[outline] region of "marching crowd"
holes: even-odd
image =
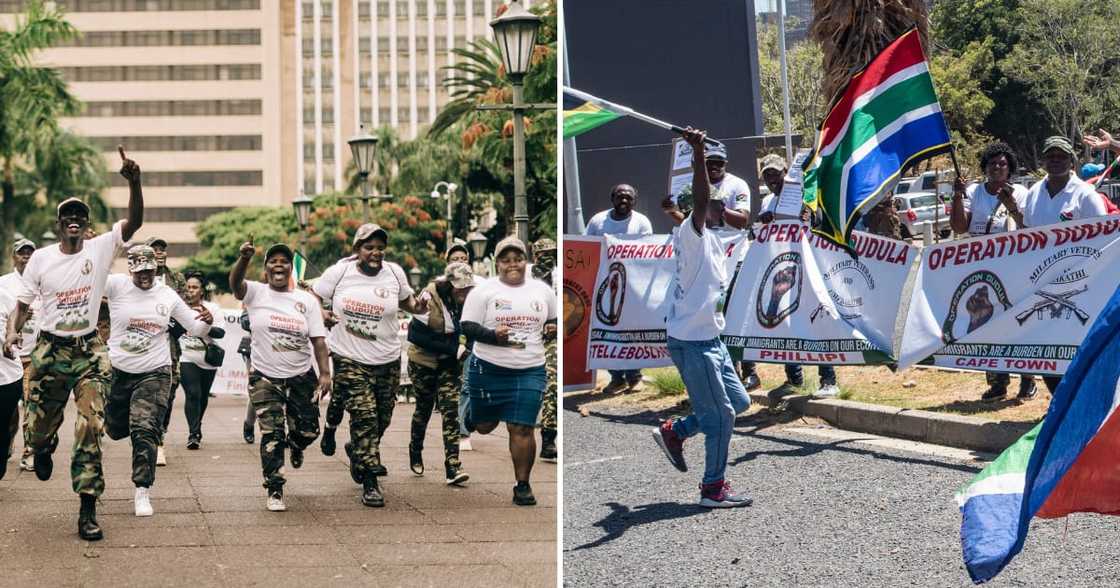
[[[692,413],[684,418],[668,420],[652,432],[655,440],[676,469],[687,471],[682,449],[684,440],[702,432],[705,437],[706,468],[700,486],[702,507],[731,507],[749,505],[751,499],[734,491],[724,477],[733,418],[751,404],[747,392],[762,386],[752,362],[742,362],[737,372],[719,335],[725,322],[719,306],[729,279],[722,261],[725,255],[711,229],[752,231],[772,220],[789,166],[782,157],[773,154],[763,157],[759,174],[768,192],[755,219],[750,214],[751,188],[744,180],[726,171],[727,153],[724,146],[704,141],[705,133],[688,128],[683,135],[693,148],[692,210],[687,210],[672,195],[661,202],[663,211],[676,226],[674,246],[677,256],[674,290],[667,323],[669,353],[689,394]],[[1090,218],[1118,212],[1107,197],[1074,172],[1078,158],[1072,142],[1061,135],[1046,138],[1041,148],[1044,177],[1029,188],[1011,182],[1018,162],[1011,148],[1001,141],[985,147],[978,162],[985,177],[973,182],[959,176],[954,183],[950,219],[954,232],[967,237]],[[612,208],[595,214],[587,224],[586,234],[652,235],[650,219],[634,210],[639,195],[633,186],[619,183],[611,191]],[[887,197],[861,217],[860,228],[873,234],[901,240],[900,222],[893,198]],[[637,390],[643,378],[638,370],[612,370],[607,392]],[[1010,374],[986,372],[988,387],[981,400],[992,401],[1007,397]],[[1120,156],[1120,143],[1104,130],[1083,136],[1083,143],[1093,150],[1106,150]],[[820,382],[814,396],[829,397],[839,394],[835,368],[823,365],[819,367]],[[804,384],[801,365],[786,364],[786,384],[774,391],[780,395]],[[1037,395],[1033,374],[1021,374],[1018,398],[1025,401]],[[816,225],[821,219],[803,207],[800,221]],[[1062,377],[1047,375],[1042,378],[1053,393]],[[1099,175],[1100,167],[1085,168]]]
[[[350,252],[310,286],[292,281],[295,252],[283,243],[265,249],[261,282],[247,279],[258,251],[250,235],[229,274],[229,288],[242,304],[241,324],[250,334],[240,345],[249,375],[245,441],[254,443],[254,420],[259,427],[261,464],[268,511],[284,511],[285,465],[300,468],[307,448],[320,436],[319,401],[329,397],[320,448],[328,456],[336,451],[335,432],[348,412],[350,437],[344,446],[363,505],[377,507],[386,504],[377,479],[388,472],[381,462],[380,441],[391,422],[401,380],[402,348],[398,310],[409,312],[407,360],[416,401],[408,451],[411,472],[424,475],[423,440],[433,409],[441,413],[446,484],[463,486],[469,478],[458,453],[473,431],[486,435],[505,422],[515,477],[514,504],[536,505],[529,478],[538,452],[534,429],[541,427],[540,459],[556,462],[556,242],[542,238],[530,248],[516,237],[506,237],[495,247],[496,277],[475,276],[466,247],[457,244],[448,251],[445,271],[417,293],[400,265],[388,260],[390,233],[368,222],[355,231]],[[0,369],[0,479],[5,475],[22,414],[25,452],[19,466],[49,480],[66,402],[73,395],[76,412],[71,468],[72,488],[80,497],[78,533],[86,541],[103,538],[96,516],[97,499],[105,491],[101,437],[131,440],[135,515],[151,516],[156,467],[167,463],[163,448],[177,386],[184,386],[188,450],[199,450],[210,389],[226,355],[217,342],[226,332],[214,323],[222,309],[207,300],[207,280],[200,272],[177,273],[166,266],[166,242],[155,237],[137,245],[130,242],[144,220],[140,167],[119,150],[130,193],[127,217],[99,236],[90,229],[90,208],[78,198],[67,199],[57,206],[58,244],[38,249],[30,240],[19,239],[12,248],[13,272],[0,278],[0,328],[5,333]],[[126,251],[128,274],[110,274],[113,259]]]

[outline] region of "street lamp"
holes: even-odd
[[[514,217],[518,237],[524,242],[529,242],[527,201],[525,183],[525,155],[524,112],[536,108],[547,108],[551,105],[537,105],[525,104],[523,96],[523,79],[529,67],[541,22],[540,18],[524,8],[519,1],[513,0],[503,14],[490,22],[503,62],[506,74],[512,84],[514,140]],[[503,109],[510,108],[502,104]]]
[[[421,285],[422,271],[415,265],[408,273],[409,274],[408,278],[413,290],[418,290]]]
[[[370,191],[369,177],[375,170],[374,152],[379,138],[364,131],[364,126],[360,124],[359,134],[348,140],[361,183],[362,191],[361,199],[363,203],[363,223],[370,222],[369,199],[372,197]]]
[[[447,245],[446,250],[450,250],[453,242],[453,231],[452,222],[453,218],[452,203],[454,194],[458,187],[458,184],[441,181],[436,184],[431,193],[431,198],[436,199],[441,198],[440,187],[446,188],[447,194],[447,227],[446,236]]]
[[[301,255],[306,255],[306,230],[309,224],[309,220],[313,199],[305,195],[301,190],[299,196],[292,201],[293,206],[298,224],[300,228],[300,249]]]
[[[483,261],[488,243],[488,239],[478,231],[470,233],[467,237],[467,242],[476,263],[483,263]]]

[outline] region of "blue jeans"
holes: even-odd
[[[719,338],[703,341],[685,341],[668,337],[668,351],[687,389],[693,413],[674,422],[673,429],[681,438],[688,438],[702,432],[705,436],[705,452],[706,462],[703,483],[708,484],[724,480],[729,448],[735,415],[750,407],[750,398],[736,373],[730,356],[724,344]]]
[[[458,412],[460,427],[460,435],[464,437],[469,437],[470,433],[466,424],[467,415],[469,411],[469,389],[467,385],[467,376],[471,359],[473,355],[468,353],[462,362],[461,381],[462,383],[460,393]]]

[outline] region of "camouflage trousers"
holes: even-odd
[[[331,393],[325,415],[325,426],[329,428],[338,428],[342,421],[345,413],[346,399],[346,392],[345,390],[334,387]],[[338,356],[332,356],[336,361]]]
[[[446,465],[460,466],[459,453],[460,427],[459,422],[460,366],[457,361],[434,369],[411,361],[409,368],[413,389],[416,394],[416,404],[411,423],[411,443],[416,450],[423,450],[424,438],[433,408],[438,407],[442,420],[442,434]]]
[[[81,338],[64,339],[41,334],[31,357],[30,389],[27,401],[27,441],[35,453],[49,453],[53,451],[53,441],[63,421],[63,412],[68,398],[73,394],[77,410],[74,429],[75,437],[71,466],[72,487],[76,493],[100,496],[104,490],[104,483],[101,459],[101,439],[104,427],[104,403],[110,387],[111,368],[106,344],[95,334]]]
[[[350,416],[351,458],[355,464],[354,470],[362,477],[372,468],[380,464],[380,453],[379,448],[381,436],[389,427],[398,392],[400,376],[400,361],[395,361],[382,365],[366,365],[337,355],[333,356],[334,375],[333,390],[345,394],[346,409]]]
[[[555,432],[557,428],[557,404],[558,400],[557,379],[557,344],[555,339],[545,343],[547,384],[542,401],[540,423],[542,430]]]
[[[136,487],[150,487],[154,481],[156,466],[156,455],[164,416],[169,410],[170,367],[164,367],[147,373],[135,374],[113,368],[113,379],[105,410],[105,422],[107,435],[115,441],[131,436],[132,454],[132,481]]]
[[[169,338],[169,349],[171,356],[170,388],[169,397],[167,404],[168,408],[165,415],[162,420],[162,425],[159,436],[159,445],[163,445],[163,440],[170,423],[177,388],[179,387],[181,380],[181,372],[180,367],[181,349],[177,338]]]
[[[313,399],[318,380],[314,372],[310,370],[305,374],[290,378],[271,378],[257,371],[252,372],[249,379],[249,393],[261,432],[260,451],[265,489],[280,490],[285,482],[284,474],[285,448],[294,446],[302,450],[315,441],[319,434],[319,410]]]

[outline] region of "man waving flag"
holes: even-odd
[[[843,246],[847,246],[848,237],[860,215],[875,206],[896,182],[902,171],[918,161],[951,149],[950,138],[934,88],[917,29],[911,29],[882,50],[866,67],[855,74],[834,100],[828,115],[822,124],[814,153],[805,163],[804,200],[811,210],[823,209],[823,224],[814,231]]]

